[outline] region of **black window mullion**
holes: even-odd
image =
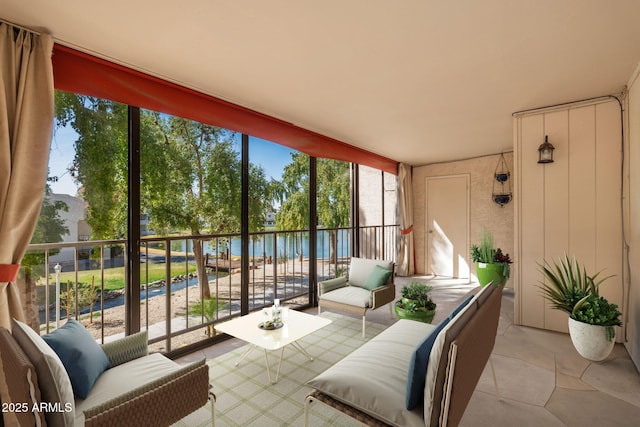
[[[317,226],[318,222],[317,207],[317,159],[314,157],[309,157],[309,177],[310,181],[309,186],[310,190],[309,203],[309,259],[308,263],[309,277],[309,304],[312,306],[317,306]]]
[[[249,313],[249,233],[249,136],[243,133],[242,138],[242,148],[241,159],[242,163],[241,180],[241,315]]]
[[[128,111],[128,220],[127,243],[127,257],[128,273],[126,277],[125,308],[125,334],[128,335],[140,331],[140,210],[140,108],[129,106]]]

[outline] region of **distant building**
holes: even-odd
[[[64,222],[64,226],[68,229],[68,233],[63,236],[63,242],[77,242],[90,240],[91,233],[91,229],[86,220],[87,204],[85,200],[80,197],[73,196],[65,194],[54,194],[49,195],[52,202],[62,202],[67,205],[68,211],[61,210],[57,212],[59,216]],[[74,265],[74,255],[75,253],[73,248],[62,248],[58,254],[51,256],[49,260],[50,267],[58,263],[63,266],[64,271]],[[78,260],[90,259],[90,252],[91,248],[78,248]]]
[[[275,226],[276,224],[276,213],[274,212],[268,212],[266,215],[264,226]]]
[[[53,193],[50,198],[52,202],[62,202],[66,204],[68,208],[67,212],[60,210],[58,214],[68,229],[68,234],[62,237],[64,242],[88,241],[90,239],[91,229],[86,221],[87,205],[86,201],[80,197],[77,197],[65,194],[57,194]]]

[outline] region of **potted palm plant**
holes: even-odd
[[[551,304],[553,308],[566,312],[569,316],[568,320],[570,337],[574,346],[580,355],[588,360],[597,361],[603,360],[610,354],[615,342],[615,326],[621,326],[620,318],[621,314],[617,305],[609,302],[599,295],[599,286],[611,276],[599,278],[600,272],[593,275],[588,275],[584,266],[580,265],[575,256],[571,259],[566,255],[552,265],[546,262],[538,265],[546,280],[541,287],[544,296]]]
[[[436,305],[431,298],[430,294],[432,286],[416,281],[412,281],[401,289],[401,299],[396,302],[394,306],[395,312],[399,319],[407,319],[419,321],[426,323],[431,323],[435,315]]]
[[[471,246],[471,257],[476,267],[476,273],[479,284],[483,287],[492,282],[495,285],[504,285],[510,276],[510,265],[512,262],[508,254],[504,254],[500,248],[494,248],[494,242],[492,234],[485,229],[481,236],[480,246],[475,244]]]

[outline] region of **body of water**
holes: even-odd
[[[305,257],[309,255],[309,233],[298,232],[299,233],[272,233],[257,235],[249,241],[249,256],[254,257],[264,256],[273,258],[276,253],[279,258],[286,257],[288,260],[301,254]],[[232,256],[241,256],[241,240],[239,236],[231,238],[221,238],[205,242],[204,252],[215,255],[225,253],[228,249]],[[326,258],[330,257],[330,233],[326,231],[317,231],[317,258]],[[337,253],[338,257],[349,256],[350,252],[350,230],[337,230]],[[186,247],[188,252],[192,252],[192,242],[188,239],[183,240],[172,240],[171,245],[171,250],[177,252],[184,252]],[[150,242],[149,248],[164,248],[164,243]]]

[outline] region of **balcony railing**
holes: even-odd
[[[149,339],[152,349],[169,353],[180,348],[215,336],[215,323],[240,314],[243,298],[247,298],[249,312],[271,305],[276,298],[293,307],[304,307],[310,304],[309,232],[305,230],[250,233],[247,295],[242,295],[242,263],[240,257],[240,234],[186,236],[142,237],[140,251],[140,325],[149,331]],[[125,334],[125,311],[134,309],[124,305],[127,280],[126,240],[109,240],[29,245],[28,253],[42,254],[43,264],[27,266],[32,278],[40,277],[37,283],[41,330],[44,334],[59,326],[68,318],[80,320],[99,342],[106,342]],[[352,230],[348,228],[318,230],[315,269],[318,281],[346,274],[352,248]],[[359,248],[361,257],[395,260],[398,226],[361,227],[359,233]],[[199,285],[198,271],[204,271],[212,300],[204,299],[205,289]],[[202,246],[201,269],[196,266],[194,244]]]

